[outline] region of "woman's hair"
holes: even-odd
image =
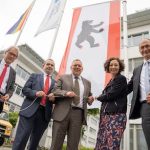
[[[104,64],[104,70],[108,73],[109,73],[109,69],[110,63],[113,59],[114,60],[118,61],[119,65],[119,72],[118,73],[122,72],[122,70],[123,72],[125,67],[124,64],[119,58],[115,57],[110,57],[112,58],[107,59],[105,63]]]

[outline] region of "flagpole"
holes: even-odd
[[[51,58],[53,51],[56,40],[58,32],[60,27],[60,22],[61,24],[62,17],[64,13],[65,5],[66,7],[67,0],[65,0],[65,3],[63,8],[62,9],[61,17],[59,18],[61,18],[57,26],[54,36],[51,47],[50,46],[50,50],[49,53],[48,58]]]
[[[128,72],[129,72],[128,57],[128,41],[127,26],[127,0],[123,0],[122,5],[123,3],[123,49],[124,55],[125,71],[125,75],[128,80],[129,75]],[[124,135],[124,150],[130,150],[130,145],[129,141],[130,137],[130,131],[129,118],[128,120],[129,116],[129,111],[130,107],[129,104],[129,100],[127,103],[127,120],[126,129]]]
[[[28,19],[34,5],[36,1],[37,0],[34,0],[32,4],[32,5],[31,9],[30,9],[26,19],[25,20],[25,21],[18,35],[14,44],[16,46],[17,45],[20,38],[22,34],[24,28]]]

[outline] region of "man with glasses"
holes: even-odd
[[[14,86],[15,82],[16,74],[15,70],[11,67],[11,64],[17,59],[19,51],[18,47],[12,46],[10,47],[5,51],[3,59],[0,62],[0,113],[1,113],[3,109],[4,101],[8,101],[12,95],[14,90]]]
[[[53,92],[56,96],[55,105],[53,113],[53,123],[52,138],[52,142],[50,150],[61,150],[62,148],[65,136],[67,133],[67,150],[77,150],[80,138],[81,129],[82,125],[86,125],[87,115],[87,102],[90,106],[91,105],[94,99],[92,96],[91,91],[91,82],[81,76],[81,74],[83,70],[83,68],[81,60],[77,59],[76,59],[72,62],[71,69],[72,74],[67,74],[60,77],[60,78],[56,84]]]

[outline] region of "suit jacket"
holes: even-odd
[[[140,66],[134,69],[132,78],[131,79],[128,84],[128,93],[132,92],[133,90],[133,95],[131,103],[131,106],[129,118],[131,119],[135,119],[140,118],[141,114],[140,116],[140,109],[141,105],[140,100],[140,78],[142,67],[144,65],[140,65]]]
[[[105,88],[102,93],[97,99],[102,102],[102,107],[101,111],[103,112],[105,111],[107,113],[126,113],[127,109],[127,82],[125,76],[124,76],[120,74],[118,74],[113,80],[109,82]]]
[[[61,97],[56,100],[55,107],[53,113],[53,119],[56,121],[63,121],[70,111],[71,110],[71,106],[73,99],[74,98],[65,97],[65,95],[68,91],[72,91],[73,87],[73,79],[71,74],[68,74],[66,75],[61,76],[57,83],[56,83],[55,87],[53,91],[54,95],[60,96]],[[87,97],[91,96],[91,83],[89,81],[82,77],[82,79],[84,87],[84,92],[83,107],[84,111],[83,124],[86,125],[87,119]]]
[[[6,94],[10,95],[8,96],[11,97],[14,91],[15,80],[16,78],[16,73],[14,69],[10,66],[10,70],[7,84],[6,89],[6,93],[4,93],[4,95]],[[3,108],[3,106],[4,102],[0,102],[0,114],[2,112]]]
[[[44,88],[44,74],[42,73],[40,74],[31,74],[30,78],[29,78],[24,87],[22,91],[25,96],[26,96],[22,105],[21,109],[23,109],[27,107],[35,100],[35,101],[29,108],[25,110],[20,112],[20,115],[28,118],[33,116],[36,112],[40,105],[41,99],[42,98],[37,98],[36,100],[36,92],[39,91],[43,90]],[[50,120],[51,116],[52,106],[52,102],[50,102],[47,98],[46,102],[45,111],[45,120],[48,121]],[[51,85],[49,89],[48,94],[51,93],[52,88],[54,87],[55,81],[54,79],[51,79]]]

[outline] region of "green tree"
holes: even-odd
[[[9,122],[13,125],[13,129],[14,128],[17,122],[18,116],[18,112],[10,112],[9,115]]]
[[[99,114],[100,110],[99,112],[99,108],[94,108],[92,109],[88,109],[88,113],[87,111],[88,115],[90,115],[95,116]]]

